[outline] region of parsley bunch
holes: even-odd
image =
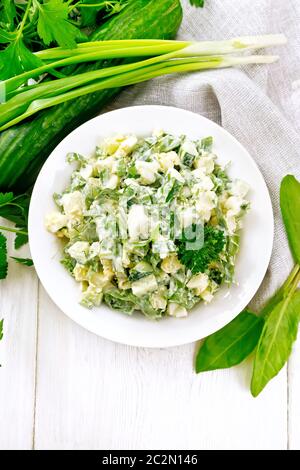
[[[33,52],[42,49],[46,46],[54,44],[67,48],[75,48],[77,43],[87,40],[87,35],[80,29],[84,27],[94,28],[97,24],[97,14],[102,11],[104,17],[120,12],[126,5],[125,0],[116,0],[96,2],[81,0],[77,2],[66,0],[30,0],[20,3],[13,0],[2,0],[0,7],[0,81],[41,66],[42,62]]]

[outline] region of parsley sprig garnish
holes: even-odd
[[[209,225],[205,225],[204,228],[193,224],[190,229],[186,230],[186,233],[191,234],[195,234],[204,233],[204,238],[202,247],[199,249],[188,249],[188,247],[194,245],[192,244],[198,240],[192,239],[188,239],[183,232],[181,239],[177,241],[178,251],[178,257],[182,264],[183,264],[195,274],[206,271],[210,264],[218,260],[220,254],[224,248],[226,243],[226,238],[223,231],[217,229]]]

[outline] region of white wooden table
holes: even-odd
[[[0,283],[0,318],[5,317],[5,336],[0,345],[0,449],[288,449],[300,449],[300,342],[296,347],[288,365],[257,400],[252,398],[249,391],[251,367],[249,362],[231,370],[209,373],[197,376],[192,368],[195,345],[160,350],[140,349],[119,345],[93,335],[75,324],[54,306],[39,283],[33,269],[20,266],[11,261],[8,280]]]

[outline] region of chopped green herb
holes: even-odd
[[[188,167],[192,167],[193,163],[195,159],[195,156],[188,153],[184,153],[186,154],[184,155],[182,161],[184,165]]]
[[[213,143],[213,137],[209,137],[202,139],[201,144],[201,148],[206,151],[211,151]]]
[[[175,180],[173,185],[172,188],[168,194],[166,199],[166,203],[168,203],[172,201],[175,197],[179,191],[182,186],[179,182]]]

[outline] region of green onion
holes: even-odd
[[[174,44],[171,46],[139,47],[141,46],[126,48],[127,47],[119,48],[102,48],[87,50],[82,54],[77,55],[73,51],[71,56],[48,63],[35,69],[21,74],[15,77],[5,80],[4,84],[8,93],[25,83],[30,79],[38,77],[44,73],[60,67],[82,63],[96,61],[104,59],[139,57],[137,58],[160,55],[175,52],[185,47]]]
[[[122,40],[100,41],[78,44],[78,47],[73,49],[55,48],[37,52],[36,56],[45,61],[52,60],[42,66],[9,79],[4,82],[8,94],[26,82],[29,79],[35,78],[46,72],[65,66],[105,59],[139,57],[149,57],[180,51],[183,57],[230,54],[234,52],[284,44],[286,41],[285,35],[279,34],[277,35],[269,35],[250,37],[241,37],[223,41],[213,41],[193,42],[158,40]]]
[[[8,101],[0,105],[0,131],[7,129],[42,110],[87,94],[92,93],[108,88],[122,87],[145,81],[162,75],[249,64],[271,63],[279,58],[275,56],[248,55],[244,56],[228,54],[238,51],[283,44],[286,38],[282,35],[237,38],[227,41],[192,42],[172,41],[146,40],[104,41],[100,42],[79,44],[77,49],[54,48],[36,54],[49,62],[33,70],[8,79],[0,84],[5,90]],[[34,85],[26,86],[29,78],[37,77],[48,71],[57,73],[56,69],[66,65],[76,64],[88,61],[96,61],[100,59],[125,58],[137,58],[137,60],[128,64],[119,65],[39,83]]]
[[[100,80],[88,85],[79,87],[66,93],[61,93],[62,88],[60,87],[47,93],[44,92],[44,96],[48,96],[56,91],[56,95],[49,98],[44,97],[39,99],[35,99],[39,93],[39,85],[34,89],[30,99],[27,95],[26,105],[32,99],[31,103],[25,112],[12,119],[12,115],[16,112],[16,107],[9,108],[13,99],[6,103],[7,106],[6,113],[1,113],[0,124],[0,131],[4,130],[20,122],[38,112],[42,110],[87,94],[93,93],[108,88],[112,88],[126,86],[142,82],[160,76],[173,73],[182,73],[224,67],[230,67],[234,65],[273,63],[278,57],[270,56],[259,56],[231,57],[223,58],[221,55],[216,57],[209,57],[205,60],[193,59],[181,59],[152,65],[128,72],[123,73]],[[70,77],[70,82],[65,88],[72,88],[76,86],[76,78],[80,76]],[[26,104],[22,103],[23,93],[15,98],[19,98],[18,111],[22,110]],[[95,75],[104,71],[95,71],[82,75],[90,75],[88,81],[94,81]],[[60,79],[51,84],[63,81],[69,79]],[[8,120],[5,124],[1,125],[4,119]],[[115,66],[117,68],[123,66]]]
[[[66,49],[58,47],[40,51],[34,54],[42,60],[50,60],[68,57],[85,53],[88,51],[94,51],[99,49],[114,49],[138,47],[156,47],[163,46],[170,49],[168,51],[181,49],[190,46],[194,47],[197,51],[197,55],[227,54],[243,50],[248,50],[286,44],[286,37],[282,34],[269,35],[238,37],[229,40],[215,41],[203,41],[199,42],[191,41],[155,40],[150,39],[146,40],[114,40],[79,43],[76,49]]]

